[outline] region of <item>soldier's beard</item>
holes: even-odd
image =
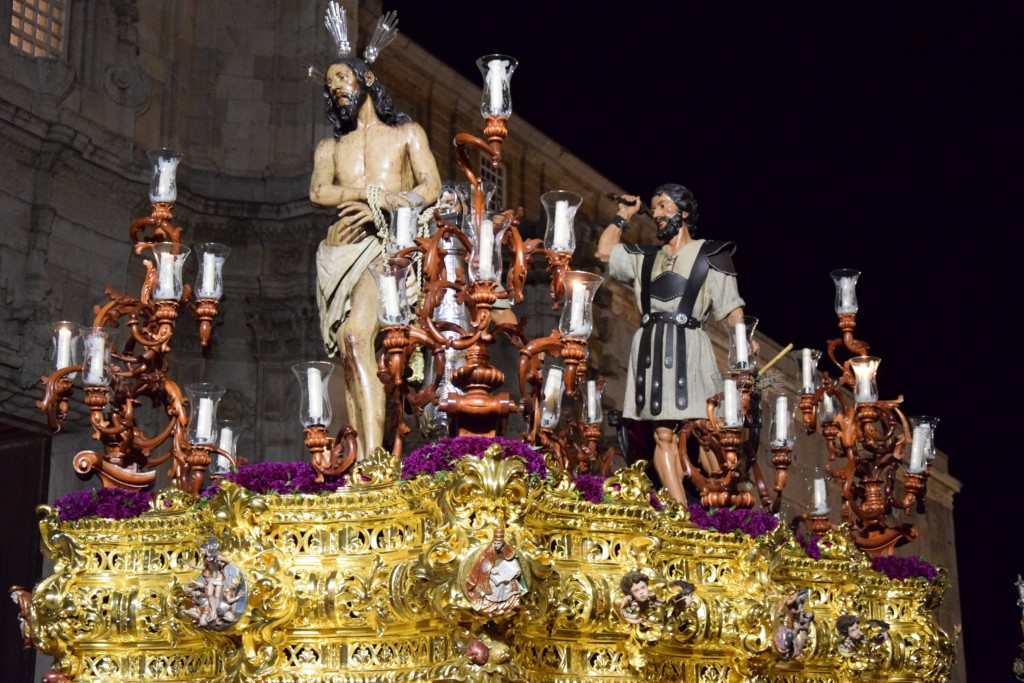
[[[667,218],[664,227],[659,227],[657,233],[657,237],[659,241],[667,243],[673,239],[680,231],[683,222],[681,213],[677,213]]]

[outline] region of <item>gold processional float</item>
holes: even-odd
[[[612,473],[594,456],[602,422],[600,384],[586,363],[598,276],[569,269],[579,197],[563,191],[546,195],[547,237],[524,240],[519,231],[521,212],[486,213],[487,185],[472,173],[468,152],[477,148],[500,164],[515,59],[495,54],[481,59],[486,141],[463,133],[454,140],[469,183],[461,189],[461,213],[440,204],[418,222],[416,198],[402,197],[413,213],[392,212],[387,252],[377,265],[383,342],[378,374],[390,398],[395,447],[355,459],[357,436],[350,427],[328,437],[327,363],[301,364],[302,418],[312,462],[244,464],[235,454],[236,429],[215,419],[222,387],[190,384],[184,393],[168,375],[167,355],[178,314],[187,307],[198,317],[204,350],[218,309],[226,247],[200,244],[196,288],[182,284],[182,266],[189,252],[172,220],[178,153],[156,152],[149,216],[131,223],[136,254],[152,253],[138,298],[108,289],[91,328],[57,323],[53,367],[39,405],[59,432],[79,377],[100,449],[77,454],[76,471],[98,474],[105,488],[73,494],[42,510],[43,552],[54,561],[54,573],[30,591],[16,589],[26,645],[55,658],[45,681],[115,682],[146,681],[313,683],[408,681],[668,681],[717,682],[945,681],[951,671],[955,641],[938,626],[933,613],[947,585],[945,574],[920,560],[891,557],[892,548],[916,536],[911,524],[890,525],[892,510],[912,512],[923,504],[931,465],[934,419],[906,420],[896,401],[879,400],[866,344],[854,338],[856,271],[834,272],[841,337],[827,343],[836,376],[815,371],[819,351],[802,350],[801,396],[770,400],[771,482],[756,458],[762,379],[749,352],[753,328],[733,330],[729,367],[720,392],[708,400],[708,416],[687,429],[718,465],[706,472],[689,459],[683,438],[678,455],[702,502],[687,506],[652,488],[641,461]],[[830,462],[812,481],[812,507],[790,525],[779,524],[777,513],[792,453],[795,414],[826,439]],[[517,324],[491,324],[497,300],[521,301],[530,260],[545,257],[561,329],[531,341]],[[403,408],[444,419],[452,435],[402,456]],[[504,375],[489,363],[488,347],[503,335],[519,348],[520,401],[500,392]],[[144,399],[156,406],[167,422],[157,434],[147,434],[135,412]],[[434,361],[430,378],[413,386],[408,368],[419,348]],[[521,412],[529,429],[518,441],[500,437],[510,412]],[[423,291],[413,311],[404,292],[410,262],[419,270]],[[155,467],[168,462],[173,487],[150,495]],[[841,525],[829,522],[829,482],[839,483]],[[469,310],[461,319],[437,314],[454,302]],[[127,341],[115,351],[111,330],[126,327]],[[501,287],[502,245],[511,264]],[[562,406],[562,398],[578,403],[579,418]]]

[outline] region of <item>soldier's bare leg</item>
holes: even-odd
[[[679,445],[677,432],[671,424],[663,426],[667,423],[658,423],[654,431],[655,441],[654,463],[659,476],[671,496],[683,505],[687,502],[685,492],[682,484],[683,476],[683,470],[679,460],[678,449]]]
[[[706,474],[717,474],[721,472],[721,468],[716,457],[701,446],[699,452],[700,463],[703,470]]]

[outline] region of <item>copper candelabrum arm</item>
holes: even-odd
[[[68,410],[68,401],[73,391],[73,381],[68,375],[82,371],[82,365],[73,365],[40,377],[44,385],[44,395],[42,400],[36,402],[36,407],[47,414],[48,425],[53,433],[59,433],[63,428]]]
[[[140,254],[154,243],[169,241],[176,244],[180,244],[180,237],[182,229],[174,226],[170,221],[171,215],[171,204],[154,204],[151,215],[133,220],[130,225],[129,232],[130,238],[135,245],[134,249],[136,254]],[[147,239],[143,233],[149,228],[153,229],[152,239]]]

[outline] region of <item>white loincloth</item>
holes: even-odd
[[[380,241],[372,237],[355,244],[337,245],[329,245],[322,241],[319,246],[316,257],[317,269],[317,302],[320,315],[320,327],[325,351],[329,358],[338,355],[336,336],[337,329],[348,316],[351,308],[350,297],[361,275],[382,252]]]
[[[339,354],[336,337],[338,328],[347,318],[351,309],[351,295],[360,277],[382,253],[381,242],[375,238],[368,238],[358,243],[332,246],[321,241],[316,255],[317,271],[317,302],[320,315],[320,326],[325,352],[329,358]],[[411,267],[406,282],[406,297],[410,308],[414,309],[421,289]]]

